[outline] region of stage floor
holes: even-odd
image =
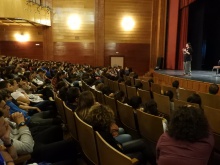
[[[181,70],[156,70],[156,72],[163,74],[169,75],[172,76],[179,77],[187,79],[196,80],[206,82],[220,84],[220,74],[216,74],[216,71],[208,71],[196,70],[192,70],[192,74],[191,76],[185,75],[183,75],[183,71]]]

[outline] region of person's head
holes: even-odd
[[[90,78],[86,79],[84,81],[88,86],[92,86],[94,82],[94,79]]]
[[[66,94],[68,90],[69,87],[63,86],[65,87],[62,87],[59,91],[58,97],[63,101],[66,101]]]
[[[95,86],[96,90],[101,91],[102,91],[105,86],[104,83],[100,83]]]
[[[112,93],[113,93],[113,92],[109,86],[105,85],[104,85],[101,91],[103,94],[104,96],[104,94],[108,96]]]
[[[122,91],[116,91],[114,94],[114,98],[117,102],[117,100],[123,103],[125,99],[125,93]]]
[[[125,85],[130,86],[131,86],[131,80],[126,80],[125,83]]]
[[[150,88],[151,86],[151,84],[154,83],[153,77],[152,79],[151,77],[148,81]]]
[[[7,81],[11,84],[11,88],[9,85],[10,88],[6,88],[12,92],[17,90],[19,87],[17,81],[15,79],[11,79]],[[13,89],[13,91],[10,90]]]
[[[187,48],[191,47],[191,43],[187,42],[189,43],[186,43],[186,48]]]
[[[64,87],[68,87],[68,85],[63,81],[59,81],[56,86],[56,90],[58,91],[62,88]]]
[[[124,82],[124,79],[121,77],[118,78],[118,83],[120,83]]]
[[[210,85],[209,88],[209,93],[215,95],[218,93],[219,89],[218,85],[214,83]]]
[[[93,105],[89,110],[87,117],[85,121],[92,126],[95,131],[105,131],[110,133],[110,127],[112,123],[115,123],[115,119],[113,110],[107,106],[101,105]]]
[[[179,87],[179,82],[180,81],[176,80],[172,82],[172,87],[176,88],[177,90]]]
[[[198,108],[193,107],[195,106],[185,105],[187,106],[180,106],[178,110],[174,111],[168,126],[168,135],[177,140],[189,141],[190,142],[195,142],[203,138],[204,138],[208,137],[209,129],[208,121],[207,120],[202,110]]]
[[[164,95],[169,97],[170,101],[174,100],[173,99],[173,92],[170,90],[166,90],[164,93]]]
[[[88,109],[93,105],[95,104],[95,98],[92,92],[90,91],[86,91],[82,92],[79,96],[78,108],[77,109],[79,110]]]
[[[78,87],[70,87],[67,92],[66,94],[66,98],[68,102],[69,103],[73,103],[78,102],[79,94],[80,96],[80,91]]]
[[[46,71],[41,68],[37,69],[36,73],[40,75],[42,75],[46,74]]]
[[[138,109],[142,103],[142,101],[141,97],[137,96],[132,96],[129,101],[129,105],[132,106],[133,109]]]
[[[157,105],[157,103],[152,99],[153,100],[149,100],[149,101],[145,103],[144,112],[157,116],[159,115]]]
[[[200,105],[201,107],[202,102],[201,98],[198,94],[194,93],[192,95],[187,98],[187,102],[191,103],[195,103]]]
[[[24,83],[21,77],[20,76],[13,79],[17,82],[18,86],[18,87],[22,87],[24,84]]]
[[[55,77],[59,80],[63,79],[65,76],[65,72],[63,71],[59,71],[56,75]]]
[[[6,103],[2,96],[0,94],[0,113],[2,113],[2,116],[5,115],[3,116],[9,118],[10,114],[9,109],[10,111],[10,107],[7,105],[6,104]]]
[[[142,89],[143,85],[139,80],[138,83],[137,81],[135,85],[136,89]]]
[[[7,89],[5,88],[6,89],[2,89],[0,90],[0,94],[3,100],[5,101],[12,100],[11,92]]]
[[[2,81],[0,81],[0,89],[2,89],[7,88],[10,83],[6,80]]]

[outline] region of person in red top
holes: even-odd
[[[162,134],[159,139],[156,147],[157,157],[157,164],[160,165],[207,165],[214,146],[214,139],[211,131],[210,130],[208,122],[202,110],[191,106],[187,105],[179,108],[179,110],[175,111],[168,126],[168,131]]]

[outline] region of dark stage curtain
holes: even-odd
[[[180,4],[179,13],[180,14],[179,21],[179,38],[177,54],[178,64],[178,69],[181,70],[183,69],[183,57],[182,48],[184,48],[186,43],[189,41],[187,41],[188,29],[188,21],[189,9],[189,5],[197,0],[180,0]]]

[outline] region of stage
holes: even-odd
[[[208,71],[196,70],[192,70],[192,74],[191,76],[185,75],[183,75],[183,71],[181,70],[156,70],[155,72],[163,74],[172,76],[176,77],[180,77],[182,78],[194,80],[206,82],[220,84],[220,74],[216,74],[216,73],[215,69],[214,71]]]

